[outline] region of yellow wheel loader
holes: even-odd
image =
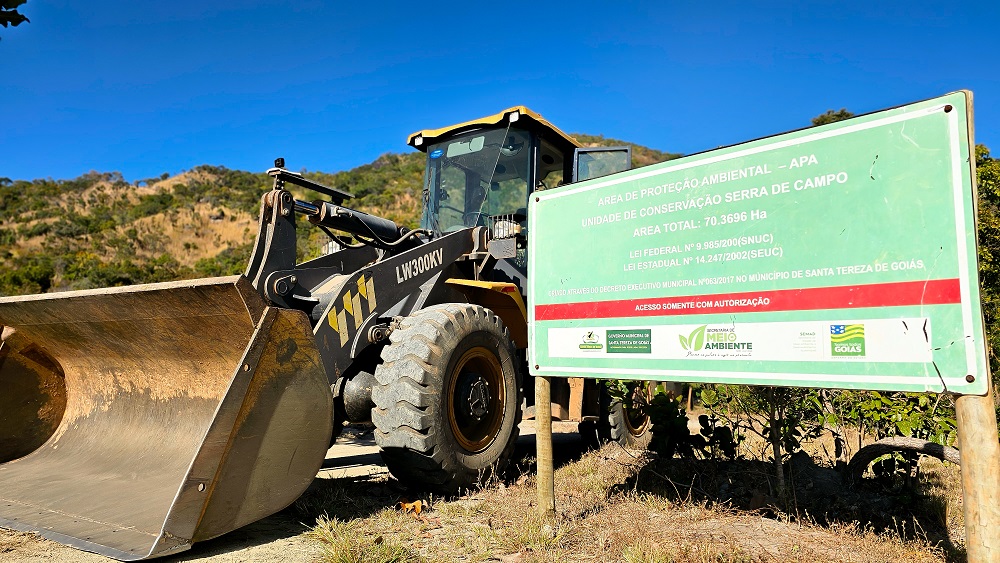
[[[629,149],[586,148],[525,107],[515,107],[482,119],[410,135],[409,144],[427,154],[421,228],[412,230],[344,206],[351,196],[286,170],[282,158],[268,171],[274,187],[262,197],[258,237],[245,274],[227,277],[0,299],[0,527],[33,532],[69,545],[126,561],[173,554],[283,509],[311,483],[344,422],[371,422],[385,463],[394,477],[412,486],[451,494],[504,467],[511,453],[522,417],[536,416],[526,363],[526,209],[532,191],[629,168]],[[612,398],[592,379],[555,381],[551,416],[581,423],[581,431],[634,446],[648,443],[649,421]],[[325,231],[340,250],[296,265],[297,218]],[[313,202],[295,199],[287,184],[318,194]],[[650,388],[640,383],[637,397]]]

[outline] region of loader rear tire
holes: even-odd
[[[600,386],[599,398],[602,416],[597,425],[597,434],[600,443],[616,442],[629,449],[644,450],[648,447],[652,437],[652,425],[650,419],[643,406],[651,400],[655,389],[655,382],[641,381],[626,384],[632,396],[632,401],[626,401],[613,397],[604,385]]]
[[[428,307],[404,319],[390,337],[390,343],[382,352],[383,363],[376,368],[372,398],[376,406],[372,411],[372,420],[376,427],[375,438],[387,467],[394,477],[408,485],[450,493],[469,488],[506,467],[518,435],[522,390],[515,348],[503,323],[491,310],[472,304],[451,303]]]

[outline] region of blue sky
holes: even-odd
[[[802,127],[822,111],[844,107],[861,114],[967,88],[975,93],[976,140],[1000,152],[999,2],[585,2],[376,2],[262,1],[192,2],[30,0],[20,9],[32,22],[0,31],[0,178],[72,178],[91,170],[120,171],[130,181],[209,164],[262,172],[280,155],[292,169],[336,171],[368,163],[384,152],[406,152],[405,136],[417,129],[445,126],[524,103],[566,131],[600,134],[672,152],[691,153]]]

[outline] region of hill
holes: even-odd
[[[16,295],[155,282],[231,274],[243,271],[256,235],[260,196],[271,187],[267,174],[233,170],[220,166],[203,165],[180,174],[127,182],[119,173],[92,172],[72,180],[11,180],[0,177],[0,295]],[[371,163],[336,173],[302,171],[307,177],[355,195],[349,206],[414,228],[419,222],[421,188],[425,156],[421,153],[384,154]],[[327,238],[320,230],[300,228],[299,259],[318,255]],[[633,166],[644,166],[680,156],[633,144]],[[606,146],[628,144],[599,136],[576,135],[584,146]],[[300,199],[314,198],[292,186],[291,191]]]

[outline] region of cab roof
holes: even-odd
[[[536,134],[555,146],[557,150],[565,154],[571,154],[575,148],[581,147],[580,143],[574,138],[565,133],[546,120],[539,114],[524,106],[513,106],[495,114],[481,118],[438,129],[428,129],[415,132],[408,137],[407,144],[426,153],[427,147],[448,137],[482,128],[493,127],[500,124],[509,124]]]

